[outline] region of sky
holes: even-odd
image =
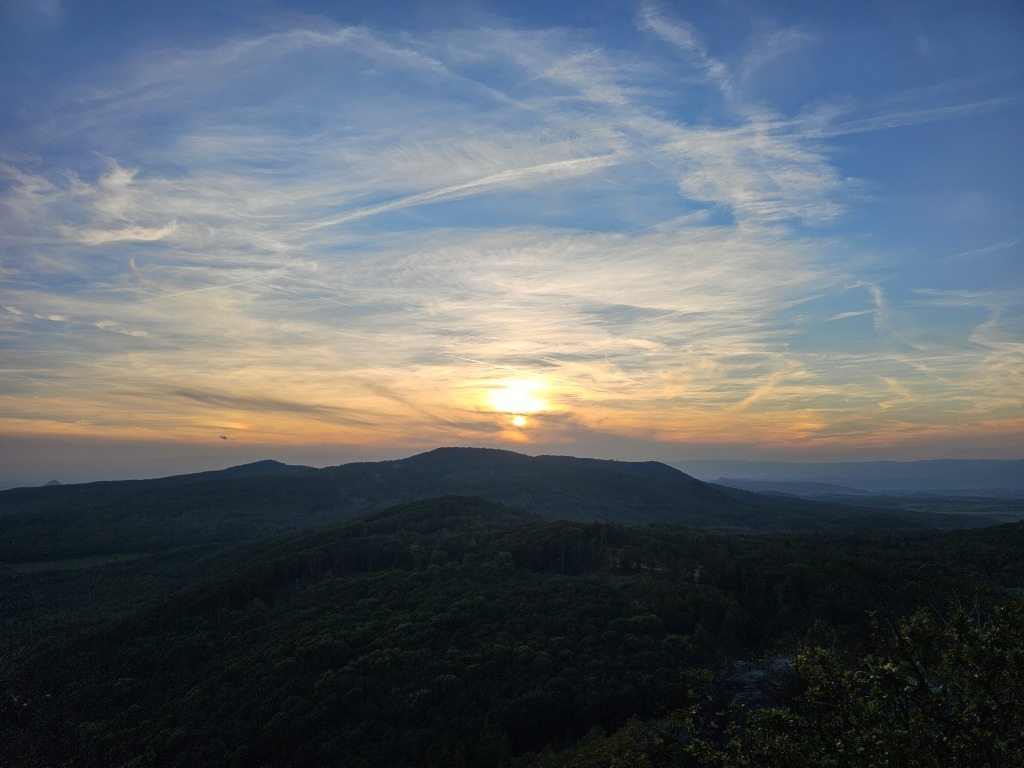
[[[1018,1],[708,2],[180,2],[168,3],[2,0],[0,12],[0,485],[164,475],[270,458],[318,466],[404,456],[444,444],[609,458],[828,460],[1024,457],[1024,10]]]

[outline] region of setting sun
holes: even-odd
[[[526,418],[521,415],[515,415],[512,420],[512,424],[517,427],[524,427],[526,424]]]
[[[534,380],[513,380],[503,382],[500,388],[495,389],[486,396],[486,403],[497,412],[521,415],[547,410],[549,404],[538,394],[546,387],[542,382]],[[517,426],[523,426],[525,419],[520,424],[518,419],[514,419],[513,423]]]

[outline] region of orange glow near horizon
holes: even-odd
[[[789,407],[786,398],[765,396],[737,410],[724,395],[694,387],[687,395],[657,387],[658,381],[644,381],[645,387],[588,371],[551,373],[499,372],[454,366],[438,371],[420,369],[389,377],[387,370],[373,370],[350,380],[328,373],[296,383],[278,369],[261,369],[258,381],[245,381],[233,390],[228,382],[196,374],[189,390],[149,400],[138,393],[96,389],[87,400],[36,395],[17,417],[0,418],[0,438],[137,443],[147,445],[221,447],[239,452],[263,446],[266,456],[276,456],[275,446],[363,446],[372,451],[416,452],[440,445],[515,446],[585,456],[619,445],[630,455],[672,459],[689,445],[701,445],[709,456],[733,451],[816,459],[822,455],[900,459],[949,457],[949,444],[1017,456],[1024,419],[1008,410],[998,418],[975,419],[966,425],[930,420],[929,414],[906,407],[899,415],[887,410],[885,421],[873,420],[857,407]],[[605,388],[587,386],[595,377]],[[732,402],[746,402],[740,394]]]
[[[505,381],[477,395],[474,415],[433,402],[432,407],[454,419],[461,412],[466,424],[457,430],[441,429],[424,420],[409,430],[404,419],[382,419],[371,427],[324,424],[289,413],[261,414],[254,412],[234,421],[200,410],[178,414],[153,412],[151,421],[126,425],[50,419],[0,419],[0,438],[15,443],[24,440],[65,441],[67,445],[137,444],[146,452],[159,445],[164,452],[170,446],[206,448],[223,446],[226,451],[252,451],[261,446],[267,457],[276,457],[275,448],[303,446],[327,450],[342,444],[347,452],[355,446],[378,450],[384,447],[409,454],[446,444],[499,446],[503,443],[514,445],[566,446],[559,451],[586,457],[595,453],[578,435],[597,432],[628,443],[631,456],[663,459],[675,457],[681,445],[699,444],[711,455],[741,446],[753,456],[785,455],[785,460],[822,460],[823,452],[832,460],[859,460],[881,456],[895,460],[944,457],[945,451],[934,449],[955,439],[961,445],[999,449],[1012,456],[1024,423],[1022,419],[986,420],[955,430],[944,424],[891,425],[886,432],[830,425],[825,414],[762,414],[739,421],[709,414],[691,415],[665,410],[658,421],[653,414],[620,413],[591,401],[569,410],[552,402],[541,385],[509,387]],[[572,415],[568,420],[546,418],[555,411]],[[638,453],[637,444],[646,445],[647,453]],[[512,408],[531,411],[516,414]]]

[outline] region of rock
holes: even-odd
[[[776,657],[778,658],[748,662],[736,662],[729,668],[718,674],[711,684],[711,696],[718,709],[738,708],[747,712],[770,707],[781,706],[784,702],[785,689],[796,679],[795,662],[794,657]]]

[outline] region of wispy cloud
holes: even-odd
[[[979,258],[1014,248],[1021,242],[1015,239],[1009,240],[1003,240],[978,248],[974,248],[956,253],[941,259],[941,263],[948,263]]]
[[[745,81],[760,70],[766,67],[777,60],[797,51],[815,41],[813,36],[805,31],[798,28],[777,29],[762,33],[752,40],[749,48],[743,56],[740,67],[740,78]]]
[[[838,110],[832,107],[825,107],[823,115],[810,115],[800,121],[806,126],[803,132],[808,137],[827,138],[888,129],[965,117],[991,111],[1000,110],[1024,104],[1024,96],[1007,96],[965,103],[921,108],[910,110],[894,110],[867,116],[842,119]]]
[[[732,77],[726,65],[709,54],[707,48],[702,44],[696,31],[687,21],[679,18],[668,18],[655,4],[647,2],[641,5],[638,16],[638,25],[642,30],[647,31],[666,41],[682,53],[692,58],[708,80],[714,84],[725,96],[731,97],[733,92]]]

